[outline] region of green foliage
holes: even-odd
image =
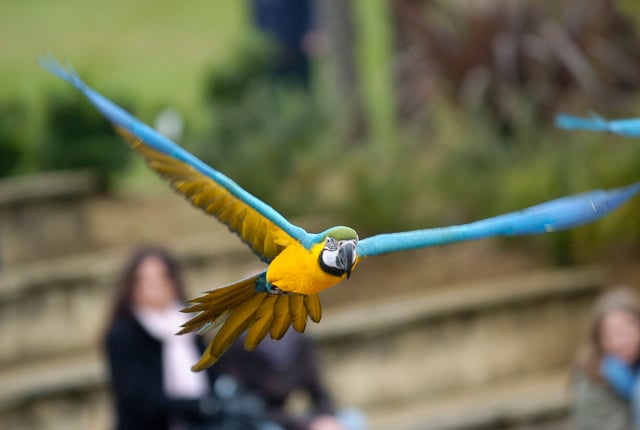
[[[549,125],[536,128],[521,124],[516,128],[518,134],[508,140],[479,117],[468,116],[465,127],[446,135],[448,141],[433,151],[440,152],[440,168],[434,172],[433,182],[445,207],[460,207],[464,214],[464,222],[519,209],[562,196],[600,188],[616,188],[639,180],[640,172],[640,150],[622,139],[602,134],[558,131]],[[640,237],[640,203],[633,201],[595,224],[568,231],[519,241],[523,243],[535,243],[548,250],[550,256],[559,264],[594,258],[612,244],[633,246]]]
[[[640,53],[634,43],[638,35],[631,16],[623,14],[619,4],[605,0],[596,0],[587,12],[579,0],[559,4],[491,2],[474,3],[411,1],[398,0],[394,5],[398,20],[398,50],[403,60],[398,65],[396,87],[399,114],[404,120],[403,139],[414,140],[413,156],[404,157],[401,173],[425,177],[419,173],[423,167],[430,188],[416,191],[417,197],[428,193],[431,205],[425,213],[442,225],[466,222],[519,209],[561,196],[599,188],[613,188],[638,181],[640,177],[640,152],[632,142],[619,143],[622,139],[602,134],[560,131],[553,128],[553,115],[563,110],[583,113],[594,108],[609,117],[638,116],[634,89],[639,86]],[[597,223],[569,231],[514,241],[541,246],[558,264],[593,258],[610,246],[637,246],[640,235],[640,204],[637,199]],[[399,196],[391,189],[400,185],[392,177],[380,183],[379,195]],[[406,228],[414,225],[409,198],[396,216],[407,221]],[[412,128],[416,134],[406,134],[406,128]]]
[[[47,170],[58,169],[67,169],[90,168],[94,169],[102,186],[109,187],[111,178],[126,169],[132,151],[124,145],[108,123],[95,108],[86,101],[83,96],[75,92],[69,92],[52,94],[46,101],[44,108],[45,124],[45,131],[38,150],[38,159],[40,167]]]
[[[587,9],[583,0],[570,0],[563,2],[467,2],[398,0],[395,4],[400,22],[398,26],[400,51],[406,53],[407,60],[400,64],[398,87],[403,96],[400,101],[401,114],[409,118],[427,104],[437,99],[436,95],[446,97],[464,109],[480,107],[488,114],[484,117],[504,133],[511,133],[519,127],[520,99],[525,99],[527,108],[541,121],[549,121],[559,109],[577,103],[595,104],[600,108],[619,108],[640,85],[640,52],[637,48],[637,35],[631,18],[623,13],[619,3],[608,0],[591,0]]]
[[[8,101],[0,103],[0,177],[10,176],[16,172],[24,161],[27,154],[27,120],[25,107],[16,101]]]
[[[264,82],[274,54],[274,48],[269,42],[252,33],[245,39],[229,62],[212,70],[208,75],[205,87],[207,102],[213,105],[228,103],[234,103],[245,98],[255,85],[261,86]]]
[[[228,63],[211,71],[208,78],[206,91],[211,119],[211,127],[207,134],[194,143],[193,151],[206,162],[216,166],[222,166],[226,174],[255,194],[269,201],[276,206],[301,212],[305,202],[312,198],[307,187],[312,177],[309,169],[303,168],[304,160],[316,159],[320,154],[318,146],[323,139],[326,123],[324,116],[307,91],[297,86],[273,82],[269,74],[271,49],[269,45],[253,40],[240,48],[234,58]]]

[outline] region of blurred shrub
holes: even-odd
[[[0,104],[0,177],[4,177],[9,176],[15,173],[24,161],[28,153],[27,140],[27,135],[28,127],[25,106],[16,101],[5,101]]]
[[[103,191],[111,185],[111,178],[120,173],[127,167],[132,152],[121,140],[110,125],[92,105],[76,92],[54,93],[48,97],[44,105],[44,129],[39,148],[39,163],[42,170],[90,168],[95,171]]]
[[[640,176],[640,152],[623,139],[596,133],[567,132],[549,127],[519,127],[515,136],[507,138],[481,117],[464,116],[464,126],[440,131],[440,137],[446,142],[432,150],[439,154],[440,164],[430,180],[437,191],[437,197],[444,207],[460,209],[456,212],[464,217],[453,222],[474,220],[520,209],[555,198],[601,188],[616,188],[638,181]],[[636,199],[596,223],[565,232],[515,240],[520,243],[541,246],[556,263],[563,264],[592,259],[613,246],[637,247],[640,236],[640,203]],[[458,119],[463,115],[448,113]]]
[[[303,203],[312,198],[307,187],[313,176],[302,167],[306,161],[321,156],[319,146],[325,135],[327,123],[323,114],[307,90],[287,82],[276,82],[271,74],[271,46],[261,39],[249,38],[247,42],[239,48],[229,62],[210,71],[205,92],[212,125],[206,136],[194,143],[194,152],[206,162],[216,166],[224,166],[225,173],[251,191],[280,208],[302,211]]]
[[[640,85],[640,48],[633,22],[622,13],[615,0],[571,0],[564,2],[461,2],[414,0],[394,0],[398,46],[397,80],[399,104],[405,117],[413,117],[428,105],[437,93],[465,108],[490,113],[486,118],[505,133],[518,127],[523,115],[532,115],[535,121],[547,121],[559,110],[577,102],[587,103],[600,109],[610,109],[624,105],[633,89]],[[522,111],[523,99],[528,110]]]
[[[209,72],[206,91],[212,127],[192,148],[193,152],[284,213],[290,215],[332,212],[339,221],[356,227],[363,236],[374,233],[459,224],[520,209],[558,197],[599,188],[614,188],[639,180],[640,152],[632,145],[616,144],[619,139],[604,135],[566,132],[553,129],[550,117],[559,106],[576,102],[585,91],[586,98],[613,104],[616,97],[630,103],[623,90],[638,85],[633,45],[625,43],[625,21],[599,0],[596,7],[581,14],[571,8],[555,10],[555,22],[537,6],[519,2],[511,9],[489,9],[490,13],[477,15],[473,8],[456,18],[452,15],[430,15],[431,34],[421,41],[434,51],[421,47],[403,60],[420,67],[437,67],[439,88],[424,82],[431,80],[430,70],[415,68],[416,73],[400,85],[401,102],[417,101],[410,121],[397,131],[392,143],[346,146],[330,120],[332,115],[320,109],[303,89],[274,83],[269,72],[269,46],[254,41],[240,48],[230,62]],[[566,232],[509,241],[542,249],[558,264],[592,259],[613,245],[636,246],[640,237],[640,202],[635,201],[596,224]],[[576,52],[590,56],[602,51],[605,41],[624,50],[618,58],[631,58],[616,65],[599,57],[581,64],[594,72],[596,86],[585,85],[581,69],[572,69],[564,58],[550,46],[536,52],[544,38],[538,31],[549,31],[557,36],[558,23],[565,25]],[[505,8],[508,2],[482,2],[497,8]],[[426,62],[435,51],[442,57]],[[415,13],[413,17],[422,23],[425,16]],[[610,31],[612,42],[603,37]]]
[[[206,101],[214,106],[225,103],[235,103],[246,97],[247,93],[251,91],[255,85],[262,85],[271,69],[272,59],[275,54],[275,48],[267,39],[252,34],[242,41],[230,60],[226,64],[211,69],[206,78],[205,91]]]
[[[405,127],[418,129],[417,144],[423,146],[423,156],[437,161],[437,166],[429,168],[430,195],[439,208],[439,224],[446,225],[469,221],[523,208],[549,199],[593,189],[626,185],[639,179],[640,153],[630,145],[615,145],[619,139],[604,135],[565,132],[552,129],[553,114],[564,109],[583,111],[594,107],[613,116],[632,116],[635,91],[640,85],[640,47],[634,22],[621,12],[616,2],[611,0],[572,0],[565,2],[460,2],[413,0],[393,0],[396,36],[396,93],[400,114],[405,120]],[[591,258],[612,244],[636,246],[640,237],[640,204],[635,201],[598,223],[566,232],[525,239],[521,242],[539,244],[559,263]],[[421,166],[420,156],[407,158],[403,171],[416,172]]]

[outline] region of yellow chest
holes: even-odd
[[[307,250],[298,243],[294,243],[286,248],[271,262],[267,271],[267,280],[273,285],[284,291],[293,292],[303,294],[315,294],[338,283],[346,277],[327,274],[320,267],[318,261],[322,245],[316,245],[311,250]]]

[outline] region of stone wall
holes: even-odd
[[[0,275],[0,386],[4,387],[0,394],[0,421],[3,429],[58,429],[107,429],[112,419],[105,389],[105,373],[100,350],[102,332],[106,323],[117,277],[130,248],[84,254],[79,257],[51,259],[20,266]],[[192,286],[191,294],[230,282],[240,274],[252,273],[260,269],[251,253],[239,241],[209,241],[205,234],[194,237],[184,237],[164,245],[173,250],[185,269],[188,284]]]
[[[412,398],[437,398],[451,392],[495,383],[515,378],[526,378],[568,368],[582,336],[585,316],[604,282],[604,272],[594,266],[570,270],[536,272],[489,282],[453,285],[444,290],[378,303],[370,303],[335,315],[325,314],[321,325],[312,328],[332,369],[330,380],[338,393],[344,393],[343,401],[371,407],[402,403]]]
[[[360,407],[369,417],[372,428],[407,430],[425,428],[440,430],[483,428],[554,428],[533,423],[561,423],[566,413],[566,377],[587,312],[607,278],[601,269],[591,267],[566,270],[530,272],[493,280],[425,289],[426,280],[415,279],[416,287],[397,297],[391,290],[384,300],[353,301],[347,306],[325,309],[321,325],[310,324],[308,332],[318,344],[327,384],[340,405]],[[5,266],[0,268],[0,387],[0,428],[5,429],[109,429],[112,422],[104,362],[100,352],[101,339],[119,271],[131,250],[128,246],[96,250],[92,232],[87,229],[85,206],[93,190],[90,177],[64,175],[38,177],[30,185],[19,181],[0,189],[0,252]],[[214,235],[207,232],[176,237],[166,233],[160,243],[172,250],[184,266],[191,296],[258,271],[264,266],[231,234]],[[385,272],[375,282],[392,286],[396,279],[393,271]],[[350,291],[367,291],[367,286],[354,278],[349,285]]]
[[[54,172],[37,175],[0,180],[0,268],[38,259],[81,252],[91,248],[92,242],[86,215],[86,202],[96,193],[97,185],[95,177],[91,172]]]
[[[437,404],[446,404],[462,394],[472,392],[485,393],[492,386],[539,380],[565,372],[571,360],[585,315],[603,282],[603,271],[591,268],[537,273],[489,283],[451,286],[448,290],[325,312],[322,324],[310,326],[310,334],[318,343],[328,385],[339,404],[359,407],[369,415],[374,428],[385,428],[393,414],[410,406],[416,408],[410,415],[394,421],[394,428],[404,428],[397,423],[443,419]],[[125,253],[114,251],[32,265],[30,270],[0,278],[0,385],[7,388],[0,395],[0,419],[9,429],[108,428],[112,418],[105,386],[104,364],[97,348],[115,278]],[[171,244],[187,269],[190,283],[220,285],[256,269],[253,256],[240,246],[213,245],[197,237]],[[540,393],[556,401],[543,407],[556,413],[564,404],[557,394],[556,378],[549,389],[546,385]],[[492,408],[504,404],[505,396],[497,396]],[[471,414],[467,420],[478,420]]]

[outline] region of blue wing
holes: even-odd
[[[569,130],[583,130],[608,132],[627,137],[640,137],[640,118],[635,118],[612,120],[607,120],[596,115],[592,115],[592,117],[588,118],[579,117],[565,114],[560,114],[556,116],[555,122],[557,127]]]
[[[209,166],[150,127],[142,123],[119,107],[87,86],[71,68],[64,69],[51,55],[40,59],[40,63],[46,70],[70,83],[83,93],[92,104],[128,139],[135,150],[144,156],[152,168],[171,181],[172,186],[191,200],[194,205],[198,206],[225,224],[256,252],[264,261],[270,262],[292,239],[309,246],[312,238],[305,230],[291,223],[271,207],[246,191],[225,175]]]
[[[522,210],[466,224],[446,227],[377,235],[358,241],[357,254],[362,257],[377,255],[398,251],[433,246],[455,242],[499,236],[512,236],[529,235],[564,230],[592,222],[604,216],[640,192],[640,182],[625,187],[611,190],[597,190],[577,195],[560,198]]]

